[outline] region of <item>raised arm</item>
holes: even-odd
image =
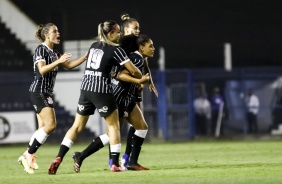
[[[78,66],[82,63],[87,59],[87,56],[88,52],[86,52],[85,55],[84,55],[81,57],[75,60],[69,61],[62,63],[62,66],[68,69],[72,69]]]
[[[68,53],[67,53],[65,54],[64,54],[57,60],[47,65],[46,64],[45,62],[38,62],[37,65],[39,71],[41,75],[44,75],[52,70],[59,65],[67,61],[71,58],[72,55]]]

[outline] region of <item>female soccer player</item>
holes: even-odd
[[[136,35],[137,37],[140,33],[140,26],[138,21],[137,20],[137,19],[130,17],[129,14],[125,13],[122,13],[121,15],[122,25],[121,23],[122,36],[126,36],[132,34]],[[125,169],[129,161],[129,158],[131,153],[132,145],[131,147],[132,138],[134,134],[135,130],[133,126],[130,126],[129,131],[128,129],[127,142],[125,152],[121,159],[121,166]],[[150,78],[149,83],[149,90],[154,92],[157,97],[158,97],[158,92],[155,86],[154,85],[153,81],[149,67],[148,61],[146,57],[145,58],[144,66],[145,73],[149,73]],[[135,100],[137,104],[140,108],[142,110],[141,104],[142,100],[142,96],[141,92],[142,90],[136,94]],[[109,162],[109,165],[111,165],[111,159]]]
[[[79,65],[86,60],[86,54],[80,58],[73,61],[69,61],[72,55],[70,53],[60,54],[54,47],[60,43],[60,34],[55,24],[51,23],[41,24],[39,25],[35,35],[41,44],[37,47],[33,56],[33,64],[34,80],[31,85],[29,91],[31,100],[35,109],[38,122],[38,130],[34,132],[30,140],[28,148],[18,160],[24,167],[25,171],[30,174],[34,174],[34,169],[38,169],[38,165],[36,163],[36,158],[35,153],[39,148],[46,140],[49,135],[55,130],[56,126],[56,120],[54,107],[53,100],[53,91],[57,73],[58,69],[58,66],[62,66],[68,69],[71,69]]]
[[[140,85],[149,80],[149,75],[144,75],[144,80],[137,79],[130,77],[128,71],[121,67],[116,71],[121,71],[116,74],[118,81],[115,86],[114,84],[113,91],[119,110],[120,122],[128,121],[135,129],[131,144],[132,144],[132,152],[129,161],[128,165],[123,170],[129,169],[138,171],[143,170],[148,170],[148,168],[141,166],[138,162],[138,160],[143,142],[146,136],[148,130],[148,126],[140,109],[135,100],[135,94],[138,92]],[[144,57],[153,57],[155,49],[153,45],[153,41],[146,35],[140,35],[137,37],[133,35],[128,35],[130,36],[126,36],[121,40],[125,41],[129,41],[126,38],[130,39],[137,44],[138,48],[135,52],[130,55],[129,57],[136,67],[137,66],[142,72],[144,67]],[[83,160],[100,149],[104,147],[107,143],[105,140],[106,134],[103,134],[104,137],[100,136],[94,139],[91,143],[86,149],[81,152],[73,152],[74,165],[74,169],[76,172],[80,172],[80,168],[82,164]]]
[[[120,130],[117,106],[114,97],[112,93],[112,89],[110,84],[111,80],[110,76],[112,67],[122,65],[126,68],[133,77],[140,78],[142,77],[140,70],[131,62],[123,49],[117,44],[120,37],[120,26],[114,21],[106,21],[100,24],[99,23],[97,40],[90,47],[84,75],[82,79],[81,90],[76,116],[73,124],[66,134],[61,144],[59,152],[56,158],[52,162],[48,170],[48,174],[56,174],[58,168],[63,159],[63,158],[70,148],[80,132],[84,129],[90,115],[94,114],[94,111],[97,109],[101,116],[106,120],[108,127],[108,132],[109,136],[101,136],[102,141],[110,142],[111,156],[113,160],[113,164],[111,168],[112,172],[118,172],[123,170],[119,165],[119,157],[121,148],[120,137]]]

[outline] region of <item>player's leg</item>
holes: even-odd
[[[93,154],[98,151],[106,145],[109,144],[109,137],[106,133],[104,134],[99,136],[94,139],[88,146],[88,147],[81,152],[74,152],[72,155],[73,160],[74,158],[74,171],[78,173],[80,172],[80,169],[83,161],[89,156]]]
[[[71,147],[79,134],[83,131],[85,127],[90,115],[94,114],[94,112],[96,108],[94,104],[92,102],[92,93],[90,92],[85,91],[81,91],[77,107],[77,112],[75,118],[75,120],[72,126],[67,132],[60,146],[60,148],[56,158],[51,162],[51,164],[48,169],[48,173],[51,174],[56,174],[57,170],[61,163],[64,157]]]
[[[22,161],[24,157],[26,161],[28,166],[33,169],[37,169],[38,167],[37,163],[36,162],[36,157],[35,153],[38,149],[46,140],[50,133],[55,129],[56,125],[56,121],[53,103],[52,98],[53,97],[48,94],[42,93],[35,93],[31,92],[30,97],[31,101],[35,108],[37,115],[38,124],[38,128],[31,137],[30,141],[29,142],[28,148],[18,160],[21,163],[26,163]],[[25,168],[26,172],[29,168]]]
[[[45,107],[40,111],[39,116],[39,121],[41,121],[42,119],[44,125],[42,128],[38,129],[34,139],[28,150],[25,151],[23,155],[27,160],[31,168],[35,169],[36,158],[35,154],[40,147],[46,140],[51,133],[52,132],[55,130],[56,126],[56,121],[54,108],[49,107]]]
[[[74,162],[74,168],[76,172],[79,172],[83,160],[90,155],[94,153],[103,147],[109,142],[110,142],[110,148],[111,152],[110,152],[113,163],[111,170],[114,172],[122,171],[122,170],[119,166],[118,160],[119,158],[121,146],[120,139],[120,131],[119,120],[118,118],[119,116],[116,103],[114,98],[112,94],[100,94],[95,93],[91,94],[92,101],[91,99],[91,101],[95,103],[95,107],[96,106],[101,117],[105,117],[104,118],[108,126],[108,136],[105,134],[94,139],[94,140],[85,150],[80,153],[81,152],[75,152],[73,156]]]
[[[132,149],[132,139],[134,135],[135,131],[135,129],[131,124],[130,126],[127,134],[126,145],[125,152],[121,158],[121,168],[122,166],[123,170],[126,170],[128,165],[130,156]],[[142,107],[142,94],[140,93],[141,94],[136,94],[134,101],[135,101],[137,105],[140,109],[141,111]],[[133,108],[134,107],[130,107],[128,108]],[[125,107],[127,108],[129,107]],[[119,109],[120,111],[120,108]]]
[[[130,155],[132,150],[132,138],[133,138],[135,131],[135,129],[131,124],[130,127],[128,131],[126,142],[126,147],[125,152],[121,159],[121,166],[124,170],[126,169],[129,162]]]
[[[132,141],[132,145],[133,145],[131,154],[127,168],[127,169],[132,170],[148,170],[148,168],[142,166],[138,163],[138,159],[140,154],[143,143],[148,131],[148,126],[140,109],[136,104],[133,109],[130,113],[128,119],[127,117],[128,122],[130,122],[136,130],[133,136]]]
[[[119,110],[119,118],[120,116],[119,121],[120,125],[120,129],[122,129],[122,128],[126,122],[126,119],[124,117],[120,117],[122,116]],[[112,166],[112,158],[111,157],[110,144],[108,148],[109,150],[109,159],[108,164],[110,169]],[[122,157],[121,159],[121,164],[122,162]],[[131,153],[131,148],[130,151]]]
[[[119,159],[121,148],[120,132],[119,121],[118,109],[117,109],[114,111],[109,115],[105,117],[105,121],[107,122],[108,126],[108,132],[110,140],[109,139],[110,145],[111,157],[112,161],[112,165],[111,169],[113,172],[117,172],[122,171],[122,169],[119,165]]]
[[[30,148],[38,132],[38,130],[39,130],[44,126],[43,121],[39,115],[39,114],[36,113],[37,120],[38,124],[37,130],[34,132],[30,139],[27,150]],[[39,169],[39,167],[37,163],[36,164],[36,159],[37,157],[34,153],[34,159],[35,157],[34,162],[34,168],[35,170]],[[20,158],[19,160],[21,160]]]
[[[56,157],[51,163],[48,169],[48,174],[56,174],[57,171],[64,157],[71,147],[76,139],[79,133],[83,131],[84,129],[89,117],[88,115],[81,115],[77,113],[75,119],[75,120],[72,126],[67,132],[60,146],[59,152],[58,153]]]

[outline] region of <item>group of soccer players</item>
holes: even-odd
[[[59,65],[71,70],[85,61],[85,69],[81,85],[76,116],[73,124],[65,135],[56,158],[52,161],[48,169],[48,174],[56,174],[57,170],[62,162],[64,157],[76,139],[79,133],[82,132],[88,120],[89,116],[93,114],[96,109],[105,120],[107,124],[107,132],[95,138],[87,148],[80,152],[74,152],[72,156],[74,160],[74,171],[79,173],[83,160],[100,149],[109,144],[109,167],[112,172],[119,172],[127,170],[150,170],[138,163],[138,159],[142,145],[148,131],[148,126],[143,116],[140,104],[142,97],[141,93],[146,83],[149,83],[149,88],[158,97],[158,92],[154,85],[149,68],[147,58],[154,56],[155,49],[151,38],[146,35],[140,35],[140,26],[136,19],[130,17],[126,12],[121,15],[122,23],[121,25],[114,21],[106,21],[98,25],[98,35],[85,55],[75,60],[70,61],[72,55],[68,53],[61,54],[53,47],[60,43],[60,34],[56,25],[49,23],[43,25],[39,25],[35,35],[41,43],[36,49],[33,57],[34,71],[34,79],[29,90],[31,100],[35,109],[38,122],[38,128],[31,137],[27,150],[18,159],[19,163],[23,165],[25,171],[30,174],[34,174],[34,170],[40,168],[36,162],[36,152],[56,127],[56,120],[53,99],[53,90]],[[124,155],[119,161],[121,149],[120,130],[125,121],[131,124],[128,134],[127,143]]]

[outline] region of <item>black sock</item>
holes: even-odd
[[[130,126],[130,128],[128,132],[127,138],[127,142],[126,146],[125,153],[126,154],[129,156],[130,156],[132,149],[132,139],[134,135],[135,131],[135,128],[132,126]]]
[[[62,161],[64,157],[69,150],[70,148],[62,144],[61,144],[58,155],[56,156],[59,157],[61,158]]]
[[[110,144],[108,145],[109,155],[109,159],[111,159],[111,153]]]
[[[28,153],[32,154],[36,152],[41,145],[35,138],[31,146],[29,147],[28,152]]]
[[[116,152],[111,152],[112,164],[118,166],[119,166],[119,159],[120,153]]]
[[[144,141],[144,138],[142,138],[134,134],[133,138],[132,139],[132,151],[129,162],[129,165],[136,164],[137,164],[139,155],[140,155],[141,148]]]
[[[86,149],[81,152],[81,159],[83,160],[87,157],[96,152],[100,149],[104,147],[104,146],[100,138],[101,137],[98,137],[94,139]]]

